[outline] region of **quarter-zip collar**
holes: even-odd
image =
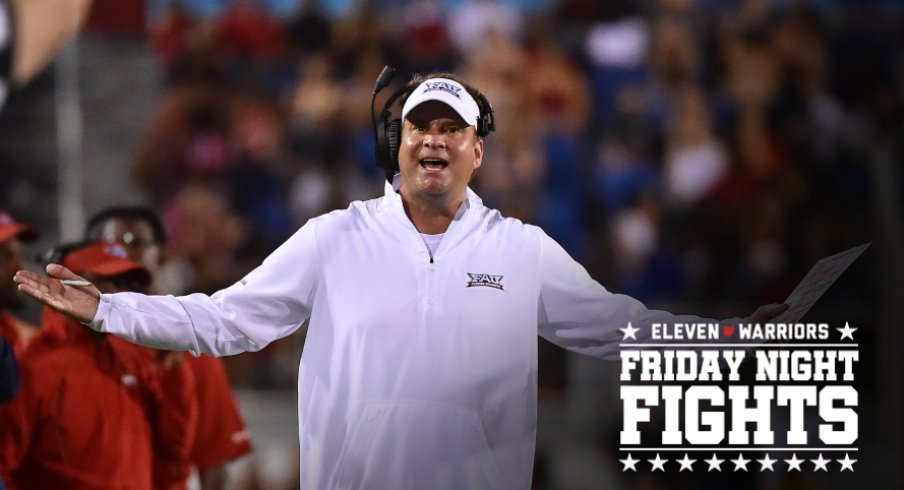
[[[429,257],[426,247],[417,230],[405,211],[399,191],[401,184],[401,174],[397,173],[394,178],[392,184],[387,182],[384,187],[383,205],[393,218],[393,228],[397,238],[414,247],[433,260],[437,260],[454,248],[477,227],[480,226],[479,211],[483,206],[482,199],[468,186],[467,191],[467,197],[460,205],[433,257]]]

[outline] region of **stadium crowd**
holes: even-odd
[[[212,14],[197,2],[173,2],[152,27],[151,41],[162,68],[168,96],[132,162],[134,175],[173,233],[172,251],[191,265],[172,279],[184,290],[211,291],[233,282],[311,217],[379,193],[382,183],[374,163],[369,101],[375,78],[384,64],[398,66],[404,74],[442,68],[454,70],[485,92],[496,110],[499,130],[489,139],[486,162],[472,185],[491,207],[544,228],[607,286],[645,300],[675,299],[764,301],[778,298],[815,260],[869,235],[861,213],[869,204],[869,144],[900,131],[899,61],[873,16],[854,8],[818,8],[816,2],[714,1],[604,2],[568,0],[538,8],[527,1],[369,1],[341,10],[342,2],[305,3],[294,16],[275,17],[259,1],[239,0]]]

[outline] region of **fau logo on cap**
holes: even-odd
[[[467,272],[470,279],[467,285],[468,288],[472,287],[483,286],[500,290],[504,290],[504,286],[502,284],[503,275],[494,275],[478,273],[473,273]]]
[[[460,99],[461,97],[459,93],[461,91],[461,87],[456,86],[447,82],[439,81],[433,82],[425,82],[425,86],[424,93],[438,90],[446,92]]]

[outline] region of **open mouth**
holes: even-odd
[[[446,160],[438,158],[423,158],[419,160],[419,162],[421,167],[427,170],[435,171],[439,171],[444,169],[448,166],[448,162]]]

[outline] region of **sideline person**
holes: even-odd
[[[22,296],[17,292],[17,286],[11,279],[0,279],[0,339],[8,343],[10,348],[10,356],[5,358],[10,362],[14,363],[16,358],[11,354],[21,354],[31,338],[37,331],[37,327],[28,323],[13,314],[23,306]],[[15,221],[10,214],[0,210],[0,274],[7,275],[23,267],[23,244],[35,241],[38,237],[38,232],[34,228]],[[0,377],[7,372],[0,366]]]
[[[54,279],[78,279],[60,264],[47,266],[51,278],[23,270],[14,277],[21,291],[93,328],[153,347],[221,355],[260,350],[274,340],[294,333],[305,320],[311,319],[298,377],[301,488],[410,489],[530,489],[536,436],[537,388],[537,335],[572,351],[604,358],[616,358],[627,322],[648,332],[650,323],[714,321],[650,310],[634,298],[607,291],[542,230],[485,207],[467,183],[484,161],[484,139],[495,125],[490,104],[479,92],[446,72],[417,77],[389,98],[402,103],[401,118],[390,122],[383,113],[376,125],[378,156],[393,167],[384,197],[351,203],[349,207],[310,220],[254,270],[237,283],[210,296],[153,297],[137,294],[102,295],[94,286],[64,286]],[[762,323],[785,309],[784,304],[760,307],[748,321]]]
[[[252,452],[251,441],[230,386],[225,367],[220,359],[206,355],[196,357],[184,353],[184,361],[194,375],[199,413],[190,458],[185,462],[187,472],[193,465],[197,473],[202,490],[213,490],[225,488],[228,482],[227,463]],[[101,210],[88,221],[85,233],[85,240],[122,244],[131,259],[147,268],[154,279],[150,286],[150,293],[161,294],[159,287],[155,287],[166,260],[166,246],[168,239],[165,227],[156,214],[148,208],[140,206],[116,206]]]
[[[187,460],[194,435],[197,407],[193,374],[184,364],[156,362],[154,352],[111,335],[91,331],[50,308],[44,308],[40,331],[21,357],[22,386],[19,395],[8,404],[0,405],[0,471],[6,475],[11,488],[20,490],[51,488],[99,488],[174,489],[169,466],[164,462]],[[62,264],[91,280],[98,290],[106,293],[135,290],[150,282],[150,273],[140,264],[130,260],[121,244],[67,244],[60,247]],[[154,460],[156,454],[166,456]]]
[[[22,305],[22,299],[16,290],[16,285],[13,281],[0,278],[0,403],[10,402],[16,395],[20,389],[19,368],[17,358],[37,328],[14,316],[12,312]],[[37,238],[36,230],[17,222],[7,213],[0,211],[0,274],[7,275],[11,272],[22,268],[22,242],[32,241]],[[2,476],[0,476],[0,490],[6,489]],[[0,424],[5,422],[0,418]]]

